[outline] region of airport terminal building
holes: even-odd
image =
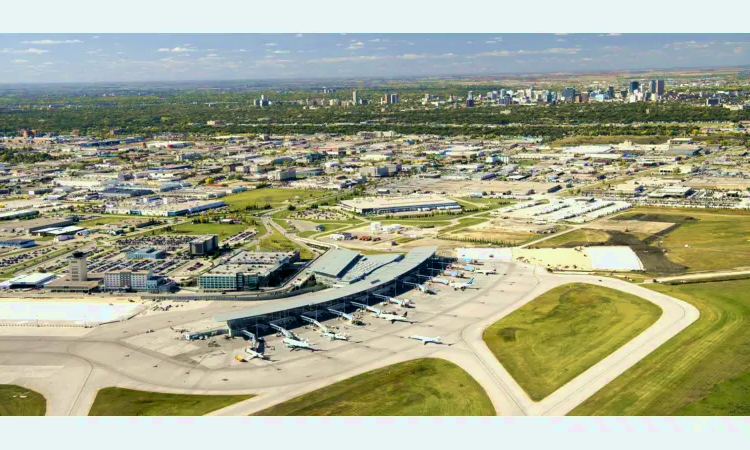
[[[272,301],[258,306],[220,314],[214,316],[215,322],[225,322],[232,334],[245,330],[261,335],[274,331],[267,325],[271,323],[284,327],[290,327],[301,322],[300,315],[322,320],[336,316],[331,310],[346,312],[353,310],[351,301],[368,304],[373,304],[383,301],[372,294],[396,296],[422,282],[422,277],[430,274],[430,268],[439,266],[435,253],[438,247],[416,247],[406,254],[390,255],[382,255],[392,257],[391,261],[377,259],[377,267],[369,271],[353,273],[358,274],[352,282],[335,284],[337,287],[289,298]],[[343,280],[350,271],[366,261],[345,261],[338,265],[331,265],[334,258],[322,260],[318,268],[310,267],[315,272],[328,272],[332,278]]]

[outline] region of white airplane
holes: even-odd
[[[349,338],[346,334],[329,332],[323,332],[320,336],[327,338],[332,341],[335,340],[342,340],[347,341],[350,339]]]
[[[414,307],[415,305],[413,302],[407,299],[401,299],[390,297],[388,297],[383,303],[387,304],[390,303],[395,304],[401,307],[405,308]]]
[[[375,317],[386,320],[391,321],[392,324],[396,322],[396,321],[405,322],[412,324],[415,322],[407,318],[407,313],[409,313],[405,311],[403,315],[394,314],[390,313],[383,313],[375,314]]]
[[[443,344],[443,342],[441,341],[439,336],[435,337],[428,337],[416,335],[412,335],[414,336],[408,336],[409,339],[419,340],[423,342],[424,346],[428,343]]]
[[[424,284],[418,284],[417,287],[421,292],[426,293],[427,293],[427,289]]]
[[[283,341],[284,345],[292,351],[299,349],[305,349],[315,351],[315,349],[311,347],[310,343],[306,341],[303,341],[290,338],[285,338]]]
[[[355,302],[349,302],[352,304],[360,308],[371,312],[377,315],[383,313],[383,310],[378,309],[367,305]]]
[[[459,289],[463,291],[468,287],[472,286],[474,282],[474,278],[473,277],[467,282],[465,282],[461,283],[453,281],[449,283],[449,286],[454,288],[455,291],[459,290]]]
[[[268,357],[261,352],[259,352],[249,347],[245,348],[245,352],[249,354],[252,357],[249,359],[258,358],[262,359],[267,361]]]
[[[475,270],[475,273],[480,274],[488,275],[493,274],[497,274],[497,268],[489,269],[483,268],[479,268]]]
[[[451,282],[448,280],[444,278],[434,278],[430,280],[430,281],[435,283],[447,285],[450,285]]]

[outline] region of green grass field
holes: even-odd
[[[427,358],[404,362],[368,372],[303,395],[254,414],[256,416],[482,416],[495,415],[495,409],[482,387],[462,369],[453,363],[441,359]]]
[[[449,233],[486,222],[489,219],[478,217],[473,217],[469,218],[459,219],[459,223],[442,229],[440,231],[441,234]]]
[[[201,416],[211,412],[253,397],[253,395],[195,395],[173,394],[133,390],[113,387],[108,387],[99,391],[89,412],[89,416]]]
[[[8,385],[0,384],[0,416],[43,416],[46,412],[46,400],[44,396],[32,390],[16,385]]]
[[[300,249],[300,259],[312,259],[315,255],[307,249],[298,245],[284,236],[274,229],[272,234],[260,241],[259,249],[262,251],[268,251],[272,252],[287,251],[296,249]]]
[[[649,284],[644,286],[689,302],[699,309],[701,318],[638,363],[571,412],[572,415],[727,415],[739,413],[747,415],[750,402],[750,382],[747,375],[750,370],[750,304],[747,293],[750,289],[750,279],[674,286]]]
[[[329,223],[324,225],[325,229],[324,231],[310,230],[304,231],[297,233],[297,235],[304,238],[308,238],[315,235],[320,233],[324,233],[333,232],[342,228],[349,226],[349,224],[343,224]]]
[[[534,245],[534,247],[543,248],[552,248],[562,246],[566,244],[574,242],[593,243],[601,243],[605,242],[609,239],[609,235],[605,232],[600,230],[586,229],[579,229],[557,236]]]
[[[580,283],[573,283],[553,288],[491,326],[484,333],[484,339],[491,351],[533,400],[539,401],[555,391],[635,337],[657,320],[662,312],[659,307],[639,297],[608,288]]]
[[[321,197],[330,194],[326,191],[322,190],[290,189],[271,188],[261,188],[263,189],[251,190],[222,198],[231,208],[243,209],[247,206],[261,205],[270,204],[274,207],[280,207],[288,201],[294,204]]]
[[[201,223],[199,224],[187,223],[171,226],[172,230],[168,231],[165,227],[155,231],[155,234],[184,235],[194,235],[217,234],[220,241],[239,233],[253,226],[242,224],[224,224],[212,222],[213,223]]]
[[[662,215],[666,221],[671,217],[679,219],[686,217],[692,217],[698,220],[685,221],[678,227],[662,238],[657,239],[654,245],[667,250],[666,256],[673,262],[689,267],[689,271],[700,271],[726,269],[746,266],[750,266],[750,215],[716,213],[665,209],[638,209],[632,213],[650,213]],[[620,218],[632,217],[631,213]]]

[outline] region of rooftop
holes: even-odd
[[[258,306],[215,315],[214,320],[218,322],[227,321],[268,314],[306,306],[312,306],[336,300],[343,297],[355,295],[372,289],[376,289],[392,281],[398,277],[416,268],[433,256],[437,249],[436,245],[427,247],[416,247],[403,257],[400,261],[383,266],[369,275],[367,279],[350,284],[340,288],[334,288],[271,302]]]

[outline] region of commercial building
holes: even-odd
[[[30,239],[5,239],[0,241],[0,247],[24,248],[34,247],[36,244],[34,240]]]
[[[130,251],[126,253],[126,259],[162,259],[166,258],[166,251],[152,247],[146,247],[137,249]]]
[[[19,218],[32,217],[39,215],[39,211],[35,210],[23,210],[21,211],[15,211],[0,213],[0,221],[6,220],[10,220]]]
[[[428,268],[432,268],[436,247],[417,247],[405,255],[396,255],[392,262],[381,265],[359,280],[339,287],[266,303],[262,305],[221,314],[214,316],[215,322],[225,322],[233,334],[245,329],[259,334],[273,332],[268,323],[276,323],[288,328],[302,323],[298,316],[303,315],[321,320],[331,317],[335,317],[331,310],[344,311],[356,309],[349,303],[353,301],[368,304],[380,303],[381,299],[373,297],[372,294],[388,295],[395,296],[423,281],[417,275],[426,275]],[[333,266],[332,271],[338,270]]]
[[[279,280],[281,272],[299,259],[299,252],[295,250],[290,252],[252,252],[244,251],[234,256],[224,263],[217,266],[199,277],[199,288],[205,291],[224,291],[253,290],[271,285]]]
[[[341,202],[342,209],[356,212],[360,214],[385,214],[402,212],[444,210],[460,210],[461,206],[454,200],[434,195],[409,195],[411,196],[391,197],[375,197],[357,198],[350,200],[345,200]]]
[[[124,198],[135,197],[154,194],[154,191],[150,189],[140,188],[111,187],[102,191],[101,195],[112,198]]]
[[[155,276],[149,271],[135,271],[124,270],[120,271],[108,272],[104,274],[104,289],[112,291],[132,291],[165,292],[170,290],[174,285],[173,281],[162,277]]]
[[[205,255],[210,254],[217,250],[219,247],[218,235],[208,235],[202,236],[196,238],[190,242],[190,255],[197,256],[201,256]]]
[[[631,81],[629,84],[629,91],[631,94],[633,93],[640,88],[640,83],[637,81]]]

